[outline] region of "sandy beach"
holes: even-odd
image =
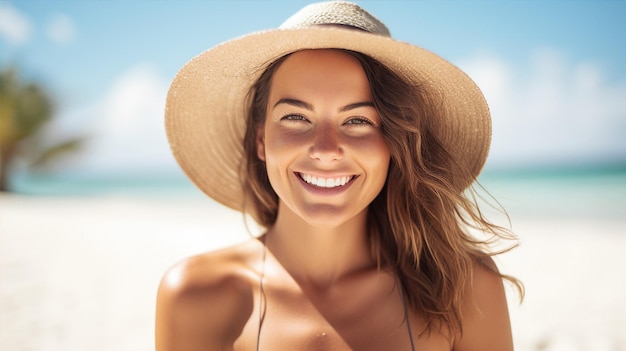
[[[0,198],[0,351],[153,350],[153,325],[156,288],[163,271],[186,256],[235,243],[248,237],[240,214],[225,209],[204,198],[160,198],[117,196],[80,197],[33,197],[2,194]],[[519,248],[497,259],[501,270],[516,276],[524,282],[527,292],[525,301],[519,306],[514,288],[507,289],[517,350],[580,351],[626,350],[626,282],[623,277],[626,266],[626,219],[523,217],[513,216],[513,228],[522,240]]]

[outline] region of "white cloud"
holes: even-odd
[[[31,23],[27,17],[15,8],[4,2],[0,2],[0,37],[2,37],[9,42],[15,44],[24,44],[29,39],[31,31]]]
[[[489,163],[496,165],[512,165],[527,164],[542,165],[554,163],[585,163],[626,158],[626,82],[609,82],[601,66],[593,63],[571,63],[555,50],[543,49],[537,51],[531,56],[527,67],[516,67],[493,54],[480,54],[460,65],[481,87],[490,105],[493,121],[493,141]]]
[[[46,33],[50,40],[58,44],[65,44],[70,42],[74,39],[75,35],[75,27],[70,17],[64,14],[57,14],[52,18],[48,24],[47,28]]]
[[[175,169],[176,165],[166,139],[164,127],[164,108],[168,83],[161,77],[156,68],[150,65],[139,65],[123,73],[113,83],[101,100],[90,106],[82,108],[80,114],[90,113],[94,121],[88,132],[90,139],[80,156],[72,162],[82,170],[100,174],[132,174],[150,172],[170,171]],[[66,114],[66,118],[72,118],[77,115],[77,111]]]
[[[495,55],[478,55],[460,65],[478,84],[484,92],[492,110],[494,133],[489,163],[493,166],[544,165],[553,162],[592,162],[601,158],[626,157],[626,87],[626,82],[609,82],[600,66],[590,63],[570,63],[555,51],[541,50],[531,56],[528,67],[516,67]],[[93,122],[89,133],[92,137],[84,151],[71,163],[81,169],[100,174],[123,174],[177,172],[178,168],[170,151],[164,131],[164,107],[168,83],[153,65],[139,65],[124,72],[115,80],[101,100],[82,108],[67,112],[64,119],[75,125],[79,115],[93,116]]]

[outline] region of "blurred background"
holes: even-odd
[[[193,56],[221,42],[254,31],[276,27],[307,1],[132,1],[110,0],[64,1],[0,1],[0,325],[0,350],[152,350],[153,301],[158,279],[167,267],[184,256],[241,240],[247,236],[240,217],[208,200],[184,177],[170,153],[163,127],[163,109],[168,86],[179,68]],[[500,262],[510,273],[523,279],[528,289],[526,302],[519,307],[513,292],[509,299],[518,350],[626,350],[626,288],[619,278],[626,266],[622,251],[626,244],[626,1],[552,1],[356,1],[388,25],[394,38],[432,50],[466,71],[483,90],[493,113],[493,138],[490,156],[479,182],[506,208],[522,246]]]

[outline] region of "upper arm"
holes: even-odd
[[[472,284],[469,295],[464,304],[462,312],[462,333],[455,342],[454,351],[473,351],[488,350],[513,351],[512,335],[507,303],[502,279],[499,275],[493,261],[489,258],[485,263],[490,269],[479,264],[475,265]]]
[[[215,264],[209,265],[197,261],[186,262],[173,268],[165,274],[159,287],[157,298],[155,329],[156,351],[178,351],[215,350],[230,349],[242,330],[252,309],[252,294],[250,290],[245,288],[245,283],[227,272],[215,270]]]

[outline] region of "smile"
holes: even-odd
[[[331,178],[318,177],[307,174],[301,173],[297,173],[298,177],[300,177],[304,181],[309,184],[319,187],[328,188],[332,188],[344,186],[356,177],[354,175]]]

